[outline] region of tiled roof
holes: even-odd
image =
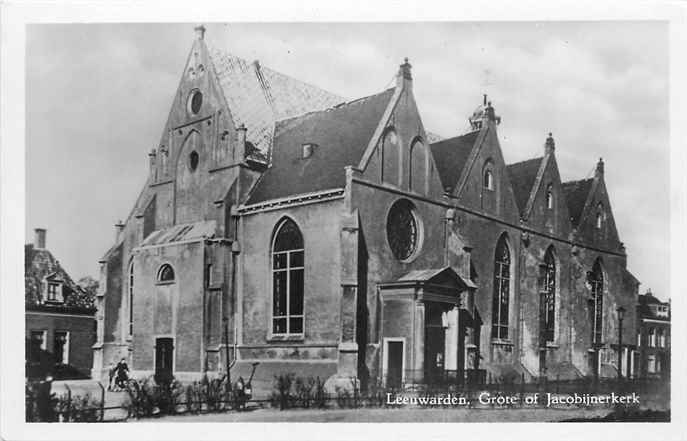
[[[518,208],[522,214],[525,209],[534,185],[539,169],[543,157],[540,157],[508,165],[506,167],[510,180]]]
[[[638,295],[638,310],[642,318],[650,318],[658,320],[670,321],[671,308],[669,302],[664,302],[652,295],[650,291],[645,294]],[[665,315],[661,316],[655,313],[649,305],[663,305],[668,306],[668,314],[666,317]]]
[[[431,144],[431,150],[443,188],[446,189],[453,189],[457,184],[461,176],[464,167],[471,152],[480,131],[474,131],[464,135],[448,139]]]
[[[562,189],[568,205],[568,209],[571,217],[571,221],[573,225],[578,225],[587,199],[593,183],[593,178],[592,178],[582,180],[572,181],[562,183]]]
[[[358,164],[370,141],[394,92],[393,88],[377,94],[346,103],[323,111],[313,112],[297,117],[280,121],[276,124],[276,131],[272,149],[272,163],[258,182],[247,203],[251,204],[292,195],[344,187],[345,183],[344,167]],[[315,144],[311,157],[303,158],[302,152],[303,144]]]
[[[216,222],[212,220],[210,221],[202,221],[194,223],[180,224],[164,229],[154,231],[141,243],[140,247],[156,245],[209,238],[213,238],[216,227]]]
[[[35,248],[33,244],[25,244],[25,305],[28,307],[35,307],[43,305],[43,290],[45,289],[43,281],[47,278],[49,278],[61,281],[63,285],[64,304],[60,306],[54,306],[54,308],[76,308],[94,309],[94,300],[92,296],[84,291],[69,275],[62,267],[49,250]]]
[[[236,126],[243,124],[247,127],[247,140],[263,153],[267,153],[273,136],[274,124],[277,120],[296,116],[308,112],[325,109],[346,100],[344,98],[262,66],[257,62],[249,63],[245,60],[208,45],[209,52],[222,89]]]

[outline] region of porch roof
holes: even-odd
[[[446,286],[449,283],[457,284],[458,286],[470,289],[476,289],[477,285],[471,280],[460,275],[450,266],[436,269],[429,269],[413,270],[401,277],[395,282],[391,282],[389,285],[403,284],[408,283],[429,284]]]

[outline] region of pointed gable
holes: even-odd
[[[474,131],[463,135],[448,139],[431,144],[431,152],[444,190],[453,190],[457,185],[469,156],[479,135],[479,131]]]
[[[236,126],[245,125],[248,129],[247,138],[259,151],[268,152],[274,131],[274,123],[279,120],[296,116],[309,112],[325,109],[345,101],[345,98],[306,83],[302,82],[263,66],[256,61],[252,63],[209,45],[208,49],[219,83]]]
[[[25,304],[29,307],[40,306],[43,302],[43,293],[46,288],[44,281],[50,280],[61,283],[63,288],[64,303],[64,307],[81,307],[89,310],[94,309],[94,299],[88,296],[84,296],[84,292],[78,284],[73,281],[73,280],[49,250],[42,248],[35,248],[33,244],[26,244],[24,249],[25,253]]]
[[[531,193],[540,168],[543,157],[540,157],[508,165],[506,168],[511,184],[518,208],[521,214],[525,211]]]
[[[393,88],[378,94],[363,98],[322,111],[309,113],[301,116],[277,122],[272,150],[272,166],[267,169],[249,198],[248,204],[299,194],[344,187],[345,183],[344,167],[358,164],[366,149],[394,93]],[[310,144],[312,149],[308,157],[304,157],[303,152],[304,144]]]
[[[567,203],[570,216],[573,227],[578,225],[591,190],[594,179],[590,178],[588,179],[564,182],[562,185],[563,192]]]

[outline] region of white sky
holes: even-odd
[[[251,24],[207,25],[206,40],[230,52],[352,99],[387,88],[404,56],[413,64],[414,90],[425,128],[446,137],[464,133],[468,116],[481,101],[482,92],[488,94],[503,121],[498,131],[507,163],[542,155],[545,136],[551,130],[556,140],[556,155],[563,180],[588,178],[600,156],[606,161],[606,180],[619,233],[628,250],[628,267],[642,283],[640,290],[650,288],[660,298],[669,298],[669,228],[668,25],[657,22],[612,22],[348,24]],[[194,35],[192,24],[129,24],[125,25],[29,25],[27,32],[27,149],[26,242],[32,241],[33,227],[48,228],[48,246],[74,278],[98,274],[98,260],[113,243],[115,222],[127,216],[147,174],[147,152],[157,145]]]

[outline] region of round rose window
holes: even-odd
[[[391,250],[398,260],[405,260],[411,257],[417,249],[419,232],[418,223],[413,209],[413,205],[407,200],[399,200],[391,208],[388,215],[386,228],[387,230],[387,237]]]

